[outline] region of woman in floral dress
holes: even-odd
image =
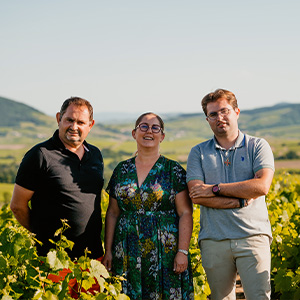
[[[150,299],[194,299],[192,276],[188,253],[189,245],[192,232],[192,205],[187,191],[185,170],[176,162],[160,155],[159,150],[159,145],[164,139],[164,123],[158,115],[151,113],[145,113],[138,118],[135,128],[131,133],[137,144],[137,156],[129,159],[118,164],[114,171],[107,188],[109,195],[109,205],[106,216],[105,233],[105,254],[103,263],[109,271],[112,270],[114,274],[123,275],[126,279],[123,283],[123,292],[131,298],[143,300]]]

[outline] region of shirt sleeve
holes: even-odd
[[[176,193],[178,193],[186,189],[187,189],[186,178],[186,172],[182,166],[178,163],[176,161],[172,169],[174,175],[173,178],[173,186],[177,187],[175,189]]]
[[[32,191],[36,191],[41,185],[40,183],[43,177],[43,163],[44,159],[42,153],[38,147],[34,147],[28,151],[23,158],[17,173],[15,183],[23,187]]]
[[[267,141],[261,138],[256,141],[256,144],[254,150],[255,151],[254,156],[253,169],[254,173],[255,173],[261,169],[265,168],[269,168],[273,170],[274,171],[275,170],[273,153],[271,148]]]
[[[204,175],[202,167],[201,158],[201,154],[200,147],[196,146],[192,148],[189,154],[187,162],[187,182],[191,181],[192,180],[199,180],[204,181]]]

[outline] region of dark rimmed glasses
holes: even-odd
[[[155,124],[150,127],[147,123],[142,123],[138,125],[135,129],[139,128],[142,132],[147,132],[149,129],[150,128],[153,133],[158,133],[162,130],[161,126]]]
[[[228,115],[230,111],[230,110],[234,110],[231,108],[225,108],[221,109],[222,110],[216,112],[212,112],[206,116],[211,120],[216,120],[219,114],[223,117],[224,116]]]

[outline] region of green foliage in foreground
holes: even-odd
[[[85,256],[78,259],[76,263],[70,260],[64,249],[72,247],[72,243],[63,237],[63,232],[66,228],[66,224],[56,233],[61,235],[61,239],[48,254],[47,257],[37,257],[34,237],[16,222],[7,206],[3,206],[0,212],[0,299],[4,300],[19,299],[71,299],[68,293],[68,282],[72,279],[76,278],[79,284],[78,299],[128,299],[128,297],[121,293],[121,278],[110,277],[101,263],[90,259]],[[273,241],[271,245],[272,263],[271,275],[272,291],[272,299],[300,299],[300,176],[283,175],[275,177],[267,198],[267,202],[273,234]],[[195,300],[206,300],[210,292],[205,273],[201,263],[201,255],[197,243],[199,228],[200,213],[199,206],[194,207],[194,227],[190,247],[190,252],[194,278]],[[71,271],[64,280],[57,283],[52,282],[48,277],[49,274],[57,274],[62,268],[67,268]],[[94,295],[85,292],[94,282],[96,277],[101,287],[101,292]],[[103,192],[102,210],[104,219],[108,201],[107,194]]]
[[[54,249],[49,251],[46,257],[39,257],[36,252],[34,237],[25,229],[17,224],[10,211],[6,205],[2,207],[0,219],[0,295],[2,300],[24,299],[49,300],[55,300],[72,299],[69,293],[69,288],[68,283],[72,280],[76,279],[78,286],[76,290],[76,299],[92,299],[96,300],[107,299],[115,299],[124,300],[130,298],[121,293],[121,282],[122,278],[110,277],[104,266],[97,260],[89,259],[86,255],[81,257],[75,262],[71,261],[65,250],[72,247],[73,243],[69,241],[63,236],[63,232],[68,228],[67,224],[63,220],[63,227],[55,233],[60,236],[60,240],[54,245]],[[69,272],[64,279],[54,283],[49,277],[50,274],[57,275],[62,269],[68,269]],[[101,290],[93,293],[88,291],[97,280]]]
[[[272,298],[277,299],[286,299],[293,300],[300,299],[300,181],[298,177],[286,174],[278,177],[272,186],[268,196],[268,204],[269,216],[271,224],[273,237],[273,241],[271,246],[272,262],[271,278],[272,282]]]

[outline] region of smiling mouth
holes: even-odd
[[[153,138],[149,137],[145,137],[142,139],[147,140],[153,140]]]

